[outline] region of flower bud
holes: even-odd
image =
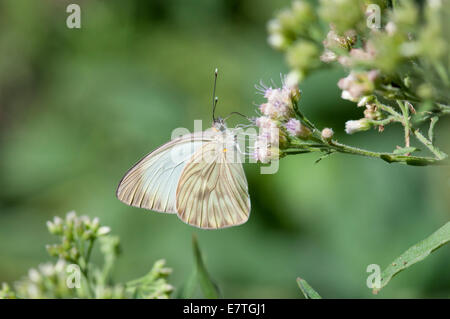
[[[42,277],[41,275],[36,269],[32,268],[28,270],[28,276],[31,281],[37,283],[41,281]]]
[[[289,93],[291,100],[295,103],[299,101],[301,96],[301,93],[299,89],[299,83],[302,79],[303,77],[301,73],[297,70],[293,70],[295,71],[292,71],[285,77],[284,82],[284,88],[289,91]]]
[[[397,26],[396,25],[393,21],[390,21],[386,24],[385,29],[385,30],[389,36],[393,36],[397,30]]]
[[[325,140],[329,140],[333,137],[334,133],[332,129],[330,128],[324,128],[321,133],[321,137]]]
[[[253,154],[252,155],[255,160],[260,162],[263,163],[268,163],[272,160],[274,159],[278,159],[280,156],[280,151],[278,147],[275,147],[271,146],[265,138],[261,136],[258,136],[255,142]]]
[[[82,233],[81,237],[83,240],[87,240],[91,239],[95,237],[95,233],[91,230],[87,230]]]
[[[291,94],[291,90],[286,88],[280,89],[275,89],[269,88],[264,91],[264,95],[267,99],[267,103],[261,104],[259,108],[262,114],[272,119],[283,119],[287,118],[292,115],[293,111],[293,107]]]
[[[92,230],[92,231],[96,232],[100,226],[100,222],[98,217],[95,217],[92,221],[90,225],[90,226]]]
[[[75,232],[78,236],[82,236],[85,230],[87,224],[77,219],[74,223],[74,230]]]
[[[69,211],[71,212],[67,213],[66,217],[66,221],[68,224],[73,222],[76,219],[77,215],[76,217],[76,212],[74,211]]]
[[[260,117],[255,119],[255,125],[261,129],[269,129],[277,127],[277,124],[270,118],[266,116],[262,116]],[[263,105],[266,105],[264,104],[260,107],[264,109]]]
[[[106,235],[111,231],[110,227],[106,226],[103,226],[99,228],[97,232],[97,236],[102,236]]]
[[[341,96],[343,98],[351,101],[356,102],[363,98],[364,96],[372,93],[375,87],[374,83],[378,76],[378,71],[372,70],[368,72],[356,72],[352,71],[347,77],[341,78],[338,82],[338,87],[343,90]]]
[[[77,260],[80,255],[79,254],[78,250],[74,247],[73,246],[69,253],[70,256],[72,260]]]
[[[267,24],[267,29],[270,34],[279,33],[282,31],[282,28],[278,20],[279,19],[271,19],[273,20],[269,20],[269,21]]]
[[[301,124],[299,120],[292,118],[285,124],[285,127],[287,131],[291,136],[298,137],[303,139],[307,139],[311,136],[311,132],[306,126]]]
[[[55,271],[53,265],[50,263],[39,264],[39,269],[42,274],[47,277],[52,277],[55,273]]]
[[[366,118],[370,120],[380,120],[382,117],[382,113],[375,108],[372,107],[371,104],[368,104],[369,108],[368,106],[364,112],[365,119]]]
[[[62,239],[62,243],[61,245],[62,249],[66,250],[70,249],[71,245],[71,240],[69,240],[65,235]]]
[[[368,119],[364,118],[363,119],[357,120],[351,120],[346,122],[345,125],[345,130],[347,134],[351,134],[362,131],[366,131],[366,130],[370,129],[371,125]]]
[[[46,223],[48,230],[51,234],[55,234],[55,229],[56,229],[54,224],[50,221],[47,221]]]
[[[337,60],[337,55],[332,51],[328,49],[325,49],[320,57],[320,59],[322,62],[329,63]]]
[[[267,42],[268,40],[269,45],[276,49],[281,50],[285,49],[288,47],[289,41],[280,33],[274,33],[269,36]]]
[[[56,245],[46,245],[46,249],[50,256],[55,257],[59,255],[59,247]]]
[[[301,71],[306,72],[306,70],[310,70],[320,65],[320,60],[321,50],[316,43],[309,41],[298,41],[288,48],[286,56],[287,61],[290,66],[295,69]]]

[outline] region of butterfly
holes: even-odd
[[[240,151],[238,143],[236,130],[227,128],[225,120],[219,118],[215,119],[214,113],[217,102],[215,92],[217,73],[216,68],[213,95],[213,124],[211,128],[201,132],[196,132],[179,137],[163,145],[147,155],[132,167],[124,176],[118,186],[116,193],[117,198],[125,204],[159,212],[176,214],[185,223],[203,229],[217,229],[239,225],[244,223],[248,220],[251,207],[247,181],[239,155]]]

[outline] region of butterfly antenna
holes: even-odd
[[[245,115],[239,112],[232,112],[224,119],[226,120],[232,115],[237,114],[235,115],[239,115],[243,117],[249,121],[251,121],[251,119]]]
[[[215,110],[217,105],[218,99],[215,95],[216,90],[216,86],[218,74],[218,70],[216,67],[214,74],[214,80],[213,97],[213,113],[212,111],[213,122],[216,122],[215,114]]]

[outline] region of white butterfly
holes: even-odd
[[[250,212],[250,200],[248,192],[248,186],[242,163],[238,158],[239,152],[236,131],[227,128],[223,119],[214,120],[213,127],[205,131],[184,135],[165,144],[149,154],[131,168],[125,175],[120,182],[116,192],[118,199],[128,205],[166,213],[176,213],[181,220],[190,225],[205,229],[216,229],[239,225],[244,223],[248,220]]]

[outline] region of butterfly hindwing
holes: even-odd
[[[194,154],[190,160],[185,166],[181,174],[176,193],[176,208],[179,218],[189,224],[200,228],[209,229],[214,229],[228,227],[238,225],[246,222],[249,218],[250,206],[250,200],[248,192],[248,185],[242,165],[239,161],[233,161],[225,155],[226,149],[222,151],[221,146],[214,142],[210,142],[202,145]]]

